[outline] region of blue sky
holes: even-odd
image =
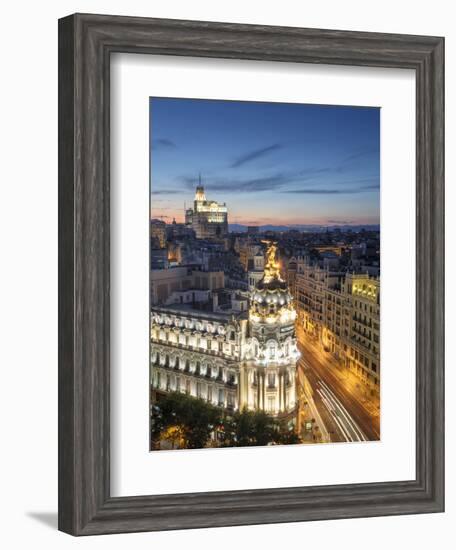
[[[376,108],[252,102],[150,98],[151,195],[151,217],[164,216],[164,221],[183,221],[184,203],[191,207],[200,172],[207,198],[227,203],[230,223],[255,224],[378,224],[380,214],[380,109]]]

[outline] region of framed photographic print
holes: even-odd
[[[358,442],[380,440],[380,188],[380,108],[159,98],[150,98],[151,185],[151,450],[331,442]],[[209,194],[223,196],[224,202],[213,201]],[[202,161],[206,172],[197,173]]]
[[[145,531],[444,511],[443,402],[444,281],[443,194],[444,175],[443,38],[76,14],[59,21],[59,529],[74,535]]]

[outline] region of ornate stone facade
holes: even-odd
[[[273,243],[269,248],[265,276],[256,289],[250,293],[250,306],[248,312],[236,311],[215,312],[198,310],[192,307],[178,304],[165,307],[154,307],[151,313],[151,382],[154,392],[180,391],[206,400],[229,411],[246,409],[263,410],[274,416],[294,421],[296,410],[296,361],[298,357],[294,328],[295,314],[292,297],[288,291],[286,284],[280,277],[275,259],[275,249]]]

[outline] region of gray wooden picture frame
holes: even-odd
[[[125,17],[76,14],[59,20],[59,475],[59,530],[76,535],[146,531],[437,512],[444,511],[444,39],[432,37]],[[114,52],[147,53],[171,55],[415,69],[416,76],[416,479],[390,482],[112,498],[110,492],[110,54]]]

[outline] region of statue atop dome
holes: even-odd
[[[282,282],[282,279],[280,275],[280,267],[276,257],[277,249],[277,241],[263,240],[261,242],[267,245],[266,254],[266,261],[264,271],[264,275],[263,282],[267,284],[275,280]]]

